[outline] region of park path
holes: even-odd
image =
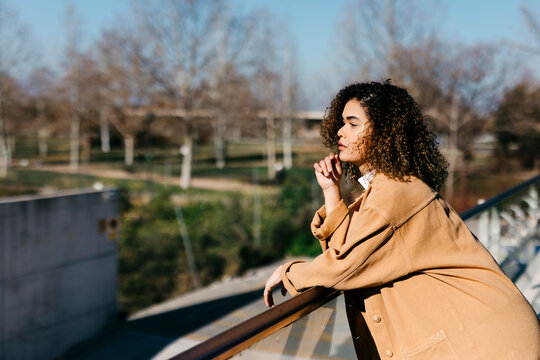
[[[120,169],[103,168],[98,166],[80,166],[78,174],[115,179],[127,179],[144,181],[149,180],[156,183],[167,185],[179,186],[179,177],[169,177],[157,174],[148,175],[143,173],[136,173],[130,172]],[[221,191],[247,192],[251,193],[258,189],[263,189],[271,192],[274,187],[266,185],[259,185],[242,182],[235,180],[223,178],[209,178],[193,177],[190,184],[191,188],[208,190]],[[70,174],[70,170],[69,165],[60,164],[62,165],[44,165],[34,168],[34,170],[39,170],[55,172],[65,174]]]

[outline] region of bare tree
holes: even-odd
[[[33,58],[35,53],[29,34],[25,28],[20,23],[16,13],[13,9],[9,8],[3,0],[0,0],[0,178],[5,177],[11,162],[11,151],[8,145],[8,122],[6,96],[6,87],[10,82],[14,80],[13,75],[24,68]]]
[[[62,125],[58,118],[58,98],[54,95],[57,95],[57,79],[50,69],[43,67],[37,67],[29,74],[27,87],[29,93],[32,98],[35,115],[33,123],[35,133],[38,139],[38,150],[41,161],[48,156],[48,140],[50,136],[59,131]]]
[[[235,89],[235,85],[241,86],[241,79],[242,75],[238,70],[248,66],[254,56],[249,49],[254,40],[257,22],[255,15],[249,15],[245,17],[233,16],[227,7],[216,21],[215,35],[216,39],[216,53],[212,60],[209,94],[210,107],[214,109],[215,115],[213,123],[214,129],[214,145],[216,153],[216,167],[224,168],[226,164],[226,151],[227,147],[226,130],[232,126],[231,118],[238,115],[238,110],[228,106],[232,99],[242,93],[242,89]]]
[[[65,15],[65,24],[67,43],[65,58],[66,66],[68,73],[66,79],[69,84],[69,100],[71,104],[70,137],[70,173],[77,173],[79,170],[80,130],[81,120],[81,114],[83,110],[80,94],[82,85],[80,77],[83,70],[80,61],[82,57],[81,55],[80,44],[82,35],[80,26],[81,21],[72,1],[67,3]]]
[[[397,64],[400,71],[395,72],[398,82],[407,87],[412,94],[422,105],[425,113],[431,117],[439,133],[446,135],[445,148],[450,165],[446,188],[446,192],[449,197],[453,196],[454,179],[460,153],[470,154],[474,140],[484,129],[488,114],[496,107],[506,89],[510,84],[514,76],[511,68],[502,56],[502,52],[499,46],[482,44],[471,46],[466,46],[444,42],[430,38],[426,43],[400,51]]]
[[[133,116],[130,111],[148,105],[150,93],[152,89],[152,80],[147,74],[143,67],[143,45],[140,39],[133,35],[133,31],[127,28],[103,32],[98,45],[101,86],[99,90],[100,103],[99,108],[100,130],[103,140],[103,128],[108,125],[104,122],[110,121],[121,135],[124,141],[125,155],[125,166],[133,165],[134,157],[135,139],[138,132],[143,130],[143,123],[144,115],[138,116]]]
[[[540,22],[531,9],[522,6],[521,11],[523,19],[529,34],[529,40],[526,45],[521,43],[519,47],[527,52],[540,57]]]
[[[263,109],[261,113],[265,120],[266,155],[268,178],[273,180],[276,175],[276,120],[278,109],[278,92],[280,89],[280,77],[277,60],[277,49],[276,38],[268,17],[261,22],[263,25],[258,42],[256,65],[257,67],[255,78],[256,93],[260,95],[259,100]]]
[[[283,48],[283,64],[281,108],[281,116],[283,124],[283,164],[285,169],[290,169],[293,165],[292,151],[293,115],[295,113],[296,109],[298,94],[298,80],[296,76],[297,71],[295,61],[294,47],[292,42],[289,41]]]
[[[4,121],[3,133],[5,134],[5,141],[7,156],[7,166],[12,166],[12,156],[15,152],[16,143],[15,140],[17,135],[27,134],[31,124],[29,120],[31,111],[29,104],[29,98],[27,93],[18,80],[5,74],[1,78],[3,91],[2,98],[2,108],[3,116],[6,121]]]
[[[70,151],[70,172],[78,173],[80,164],[85,165],[89,163],[90,155],[91,139],[98,130],[99,106],[100,102],[99,91],[101,85],[97,62],[90,53],[78,53],[69,58],[73,67],[68,68],[64,75],[58,80],[55,92],[55,103],[60,103],[60,117],[64,122],[64,128],[69,127]]]
[[[183,135],[181,153],[183,157],[180,184],[182,188],[188,188],[190,183],[193,153],[193,139],[195,135],[196,122],[192,114],[202,107],[206,99],[196,95],[199,88],[205,83],[209,83],[212,72],[210,68],[216,56],[217,39],[216,31],[219,27],[218,22],[224,11],[225,3],[217,0],[201,0],[197,1],[181,0],[171,0],[167,1],[136,1],[136,10],[142,31],[150,47],[150,52],[144,63],[147,70],[155,82],[161,86],[174,102],[179,109],[183,109],[186,117],[178,118]]]
[[[392,0],[379,1],[375,0],[352,0],[347,3],[343,19],[340,23],[338,29],[338,40],[341,44],[341,52],[336,65],[346,81],[361,78],[394,78],[394,72],[399,69],[397,65],[400,52],[404,49],[410,48],[422,43],[435,34],[436,25],[438,11],[434,2],[429,0],[417,1],[408,0],[404,1]]]
[[[110,153],[110,109],[105,100],[108,94],[105,83],[107,76],[107,70],[105,67],[105,62],[102,56],[99,53],[98,67],[100,75],[101,81],[101,85],[99,89],[99,96],[100,100],[99,109],[99,121],[100,137],[101,151],[104,153]]]
[[[257,56],[255,60],[254,93],[259,94],[259,100],[266,126],[266,152],[268,175],[269,179],[274,179],[276,175],[277,155],[276,140],[279,123],[277,119],[281,119],[283,142],[284,162],[287,168],[292,167],[292,147],[291,143],[292,129],[292,115],[294,111],[297,94],[297,79],[296,75],[292,40],[286,38],[286,27],[279,25],[279,21],[272,16],[260,17],[259,32],[255,52]]]
[[[536,170],[540,170],[540,86],[534,83],[529,79],[525,79],[506,92],[500,104],[493,114],[492,128],[497,138],[497,147],[495,151],[497,163],[497,169],[500,171],[512,171],[521,168]],[[514,166],[514,161],[517,155],[521,163],[519,167]]]
[[[450,165],[446,190],[449,197],[453,196],[454,176],[460,151],[470,152],[472,141],[482,128],[488,113],[494,108],[513,76],[502,59],[499,47],[491,45],[462,46],[458,44],[439,40],[436,33],[436,23],[433,18],[427,20],[426,16],[437,12],[433,2],[425,1],[375,1],[367,0],[350,3],[342,25],[346,28],[343,33],[345,61],[341,63],[342,67],[349,75],[348,79],[358,76],[384,80],[390,78],[396,83],[406,87],[422,105],[426,113],[430,115],[440,134],[446,134],[446,150]]]

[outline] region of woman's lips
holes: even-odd
[[[339,149],[340,151],[346,148],[346,146],[345,146],[340,142],[338,142],[339,146]]]

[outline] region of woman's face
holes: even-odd
[[[339,143],[339,156],[340,160],[352,163],[361,166],[364,162],[364,141],[363,141],[369,126],[369,121],[359,101],[355,99],[351,99],[346,104],[342,113],[343,125],[339,130],[337,134],[340,138]]]

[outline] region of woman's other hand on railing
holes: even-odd
[[[270,276],[267,281],[265,286],[264,293],[264,300],[267,307],[272,308],[274,307],[274,303],[272,293],[274,288],[281,285],[281,292],[284,297],[287,292],[286,288],[283,285],[281,278],[281,274],[283,266],[284,265],[280,265]]]

